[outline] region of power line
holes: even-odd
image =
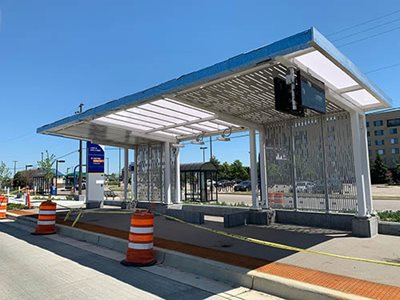
[[[389,30],[385,31],[372,35],[356,40],[337,46],[340,48],[343,47],[356,43],[369,39],[385,34],[393,31],[398,30],[400,29],[400,25],[399,27],[396,27]]]
[[[377,28],[385,26],[396,22],[400,21],[400,18],[393,20],[389,22],[384,23],[371,27],[368,28],[351,34],[338,38],[333,40],[334,42],[346,39],[350,37],[354,36],[370,31],[377,29]]]
[[[365,74],[368,74],[376,72],[383,70],[390,69],[388,68],[393,68],[399,66],[400,66],[400,63],[395,63],[397,64],[394,64],[386,66],[381,67],[365,72]]]
[[[364,21],[348,27],[342,29],[327,35],[327,36],[331,36],[347,31],[375,21],[386,18],[387,17],[396,14],[400,12],[400,10],[397,10],[390,13],[374,18]]]

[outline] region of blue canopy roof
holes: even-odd
[[[165,95],[178,93],[204,84],[254,68],[262,64],[281,58],[287,58],[304,53],[315,52],[319,55],[316,59],[326,59],[320,63],[333,62],[333,67],[337,68],[336,72],[342,72],[341,76],[347,76],[356,84],[345,89],[337,89],[346,98],[362,110],[368,110],[389,107],[390,99],[386,96],[348,59],[337,49],[320,33],[314,27],[276,42],[246,53],[238,55],[229,59],[206,68],[184,75],[148,89],[114,100],[86,111],[81,114],[71,116],[41,127],[37,129],[37,133],[53,134],[63,136],[62,128],[88,121],[144,103],[157,99],[163,99]],[[300,60],[294,61],[300,65],[305,62]],[[369,102],[362,103],[365,99]],[[308,65],[302,66],[308,69]],[[324,80],[323,75],[319,79]],[[333,90],[336,87],[332,85]]]

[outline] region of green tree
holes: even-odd
[[[221,165],[220,161],[214,156],[213,155],[210,159],[210,161],[218,170]]]
[[[395,182],[393,183],[399,184],[400,182],[400,161],[397,161],[395,167],[391,169],[392,179]]]
[[[10,183],[11,173],[9,169],[3,161],[1,161],[0,166],[0,188],[9,184]]]
[[[377,155],[375,160],[371,168],[371,182],[374,184],[378,184],[387,183],[390,179],[388,175],[388,169],[384,162],[383,161],[380,155]]]
[[[238,179],[245,180],[249,179],[249,173],[240,160],[236,160],[231,164],[230,169],[230,178],[234,179]]]
[[[231,165],[229,163],[225,162],[219,167],[218,172],[218,178],[223,179],[232,179],[231,176]]]
[[[24,171],[20,171],[16,173],[13,179],[13,186],[16,187],[20,187],[33,186],[33,177],[36,173],[36,170],[26,170]]]
[[[46,155],[44,159],[37,162],[39,169],[43,172],[43,176],[48,183],[48,186],[51,186],[51,183],[53,179],[54,175],[53,168],[54,163],[55,165],[55,155],[53,154],[49,155],[48,151],[46,149]]]

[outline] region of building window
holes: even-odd
[[[368,140],[368,146],[371,146],[371,142],[372,141]]]
[[[390,134],[397,134],[398,132],[397,128],[390,128],[389,131]]]
[[[384,145],[384,140],[375,140],[375,145]]]
[[[367,120],[366,124],[366,127],[369,127],[369,122]]]
[[[383,149],[380,149],[376,150],[376,153],[379,155],[384,155],[385,154],[385,150]]]
[[[399,154],[399,148],[392,148],[391,151],[392,154]]]
[[[383,120],[377,120],[373,122],[374,126],[383,126]]]
[[[400,126],[400,118],[395,118],[397,119],[391,119],[387,120],[387,127]]]
[[[390,141],[391,144],[398,144],[398,138],[391,138]]]
[[[367,136],[369,137],[370,136],[370,132],[368,130],[367,132]]]
[[[374,134],[376,135],[374,136],[383,136],[384,134],[384,130],[375,130]]]

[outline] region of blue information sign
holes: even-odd
[[[91,143],[92,142],[87,142],[87,172],[90,173],[104,173],[104,151],[102,147],[100,145]]]

